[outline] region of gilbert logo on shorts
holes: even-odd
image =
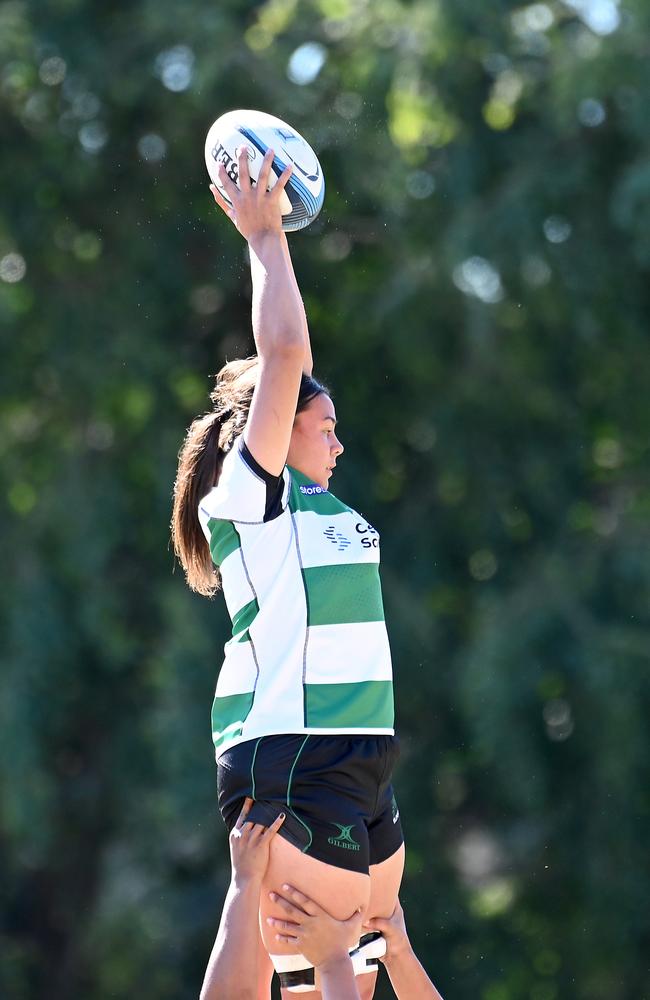
[[[313,483],[315,484],[304,485],[300,485],[299,488],[300,493],[307,496],[318,495],[327,493],[327,490],[323,489],[320,485]]]
[[[336,826],[339,831],[337,835],[328,838],[328,843],[334,846],[355,851],[360,851],[360,845],[354,839],[351,834],[354,824],[346,826],[336,823],[331,824]]]

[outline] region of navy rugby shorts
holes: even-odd
[[[255,800],[247,819],[269,826],[281,811],[287,815],[278,833],[304,853],[328,864],[351,871],[368,873],[368,868],[389,858],[403,843],[402,828],[391,782],[392,771],[400,752],[397,737],[301,734],[267,736],[237,744],[219,756],[217,769],[218,803],[223,818],[229,832],[235,824],[247,795]]]

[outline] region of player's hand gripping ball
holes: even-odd
[[[293,164],[293,170],[281,197],[282,227],[286,232],[305,228],[316,218],[323,204],[325,187],[322,169],[313,149],[298,132],[279,119],[264,112],[249,110],[235,110],[224,114],[213,123],[207,135],[205,145],[205,160],[210,179],[229,206],[231,201],[219,178],[218,167],[223,164],[228,176],[238,184],[238,156],[241,148],[246,147],[249,152],[249,171],[252,183],[256,184],[266,149],[273,148],[274,156],[268,187],[270,191],[287,165]]]

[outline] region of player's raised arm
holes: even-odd
[[[245,441],[253,457],[270,475],[280,475],[285,465],[305,359],[305,320],[282,227],[280,197],[291,174],[291,166],[284,171],[270,192],[267,187],[273,160],[273,150],[267,150],[256,186],[250,180],[246,147],[239,151],[239,187],[229,178],[222,164],[218,175],[231,201],[230,207],[216,189],[212,187],[214,198],[248,242],[253,289],[252,306],[253,333],[260,361],[260,370],[245,431]]]
[[[304,351],[303,366],[303,372],[308,375],[312,375],[313,369],[313,358],[311,348],[309,331],[306,312],[293,267],[288,241],[285,233],[283,231],[283,247],[290,271],[292,282],[297,299],[301,315],[303,334]]]

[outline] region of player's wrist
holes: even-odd
[[[347,950],[343,948],[342,949],[327,956],[324,961],[317,964],[317,968],[321,975],[333,972],[334,970],[346,967],[351,961],[350,956]]]
[[[415,954],[414,953],[408,938],[404,938],[396,944],[389,943],[386,953],[382,960],[385,966],[389,968]]]
[[[251,250],[259,257],[267,249],[274,246],[281,246],[282,236],[282,231],[280,227],[274,228],[265,227],[253,230],[245,236]]]
[[[254,888],[261,888],[263,877],[262,873],[247,871],[233,871],[231,878],[231,883],[235,888],[240,890]]]

